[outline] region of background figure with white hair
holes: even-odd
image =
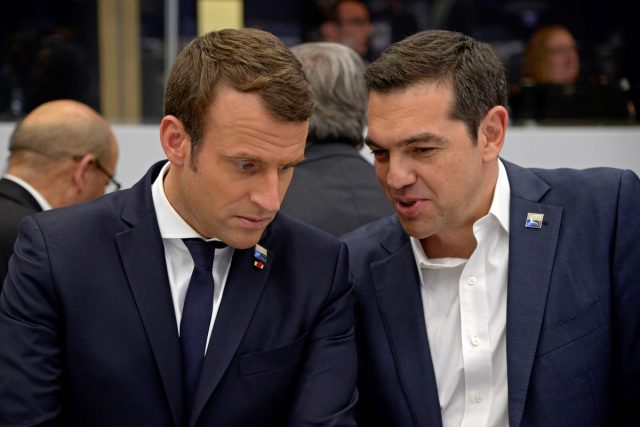
[[[386,198],[378,183],[372,166],[358,153],[363,141],[363,132],[366,124],[367,91],[364,79],[364,62],[354,50],[341,44],[325,42],[296,45],[292,50],[303,66],[304,71],[311,84],[317,103],[316,110],[311,118],[304,161],[296,167],[293,179],[281,208],[285,212],[337,236],[341,235],[371,221],[393,213],[393,208]]]
[[[109,125],[100,115],[87,105],[71,100],[57,100],[42,104],[25,117],[16,127],[9,142],[9,157],[6,172],[0,180],[0,210],[2,217],[0,224],[0,291],[6,274],[9,260],[22,218],[41,211],[87,201],[102,195],[110,185],[114,191],[120,185],[113,179],[118,155],[118,147],[113,133]]]

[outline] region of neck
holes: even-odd
[[[477,245],[477,242],[473,233],[472,224],[459,229],[441,233],[422,239],[421,243],[426,255],[430,258],[457,258],[466,259],[470,258]]]
[[[63,171],[58,168],[45,168],[41,171],[34,170],[33,168],[20,166],[13,166],[8,168],[7,173],[21,179],[30,185],[43,196],[50,205],[54,208],[60,207],[66,205],[64,194],[60,189],[69,190],[70,183],[61,182],[66,175],[62,173]]]

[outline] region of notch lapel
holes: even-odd
[[[202,369],[201,378],[195,398],[193,410],[189,422],[189,426],[193,426],[199,415],[220,381],[235,354],[248,326],[270,274],[271,267],[276,254],[265,244],[261,242],[262,246],[268,249],[268,260],[262,270],[253,266],[253,260],[254,248],[242,250],[235,249],[229,274],[218,313],[214,325]]]
[[[371,265],[372,275],[382,319],[386,333],[397,368],[398,376],[411,410],[416,425],[442,426],[436,380],[430,354],[420,290],[420,281],[410,242],[405,239],[403,244],[397,248],[397,243],[390,244],[392,255]],[[404,233],[397,223],[395,233]]]
[[[537,349],[556,250],[562,216],[562,207],[542,203],[538,202],[549,189],[548,185],[530,171],[504,162],[508,172],[511,189],[508,286],[507,305],[507,348],[509,417],[510,425],[519,426],[522,418],[534,360]],[[542,229],[524,228],[528,213],[544,213]]]
[[[165,260],[164,249],[155,215],[148,214],[132,228],[116,235],[116,240],[126,275],[149,341],[172,413],[175,425],[180,425],[182,414],[182,383],[180,347],[175,314],[173,306]]]

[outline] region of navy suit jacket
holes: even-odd
[[[636,401],[640,393],[640,228],[637,224],[640,213],[640,181],[632,172],[602,168],[582,171],[525,169],[504,161],[511,188],[507,312],[508,413],[510,426],[607,426],[640,425]],[[360,402],[356,411],[360,426],[442,426],[441,414],[424,319],[418,274],[409,239],[395,217],[389,217],[359,229],[344,237],[349,246],[350,268],[355,279],[356,299],[356,340],[358,345]],[[527,213],[544,213],[542,229],[524,228]]]
[[[353,298],[348,273],[346,246],[330,235],[279,214],[265,232],[259,243],[269,251],[264,270],[253,267],[253,249],[235,250],[221,305],[215,323],[191,417],[183,415],[182,378],[178,330],[168,281],[163,247],[151,197],[151,185],[163,164],[156,164],[134,188],[115,193],[83,205],[55,210],[29,217],[23,223],[0,302],[0,425],[143,426],[256,426],[351,425],[356,382],[356,357],[353,330]]]
[[[43,210],[35,198],[24,188],[15,182],[3,177],[0,181],[0,292],[2,289],[2,284],[6,275],[8,266],[8,262],[13,252],[13,247],[18,233],[20,221],[26,216]]]

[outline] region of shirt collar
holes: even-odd
[[[410,236],[410,238],[412,249],[418,269],[426,268],[433,269],[437,269],[455,267],[465,263],[468,259],[456,258],[445,258],[429,259],[425,252],[419,239]]]
[[[167,199],[163,184],[164,178],[170,167],[170,162],[167,162],[161,170],[158,176],[152,185],[152,197],[161,236],[164,239],[202,238],[176,211]]]
[[[9,174],[5,174],[3,177],[19,185],[31,194],[38,203],[42,209],[44,211],[52,209],[52,207],[50,204],[42,194],[32,186],[25,181],[13,175]]]
[[[496,218],[503,229],[509,234],[510,206],[510,186],[506,170],[501,160],[498,158],[498,165],[499,169],[497,181],[489,214]]]

